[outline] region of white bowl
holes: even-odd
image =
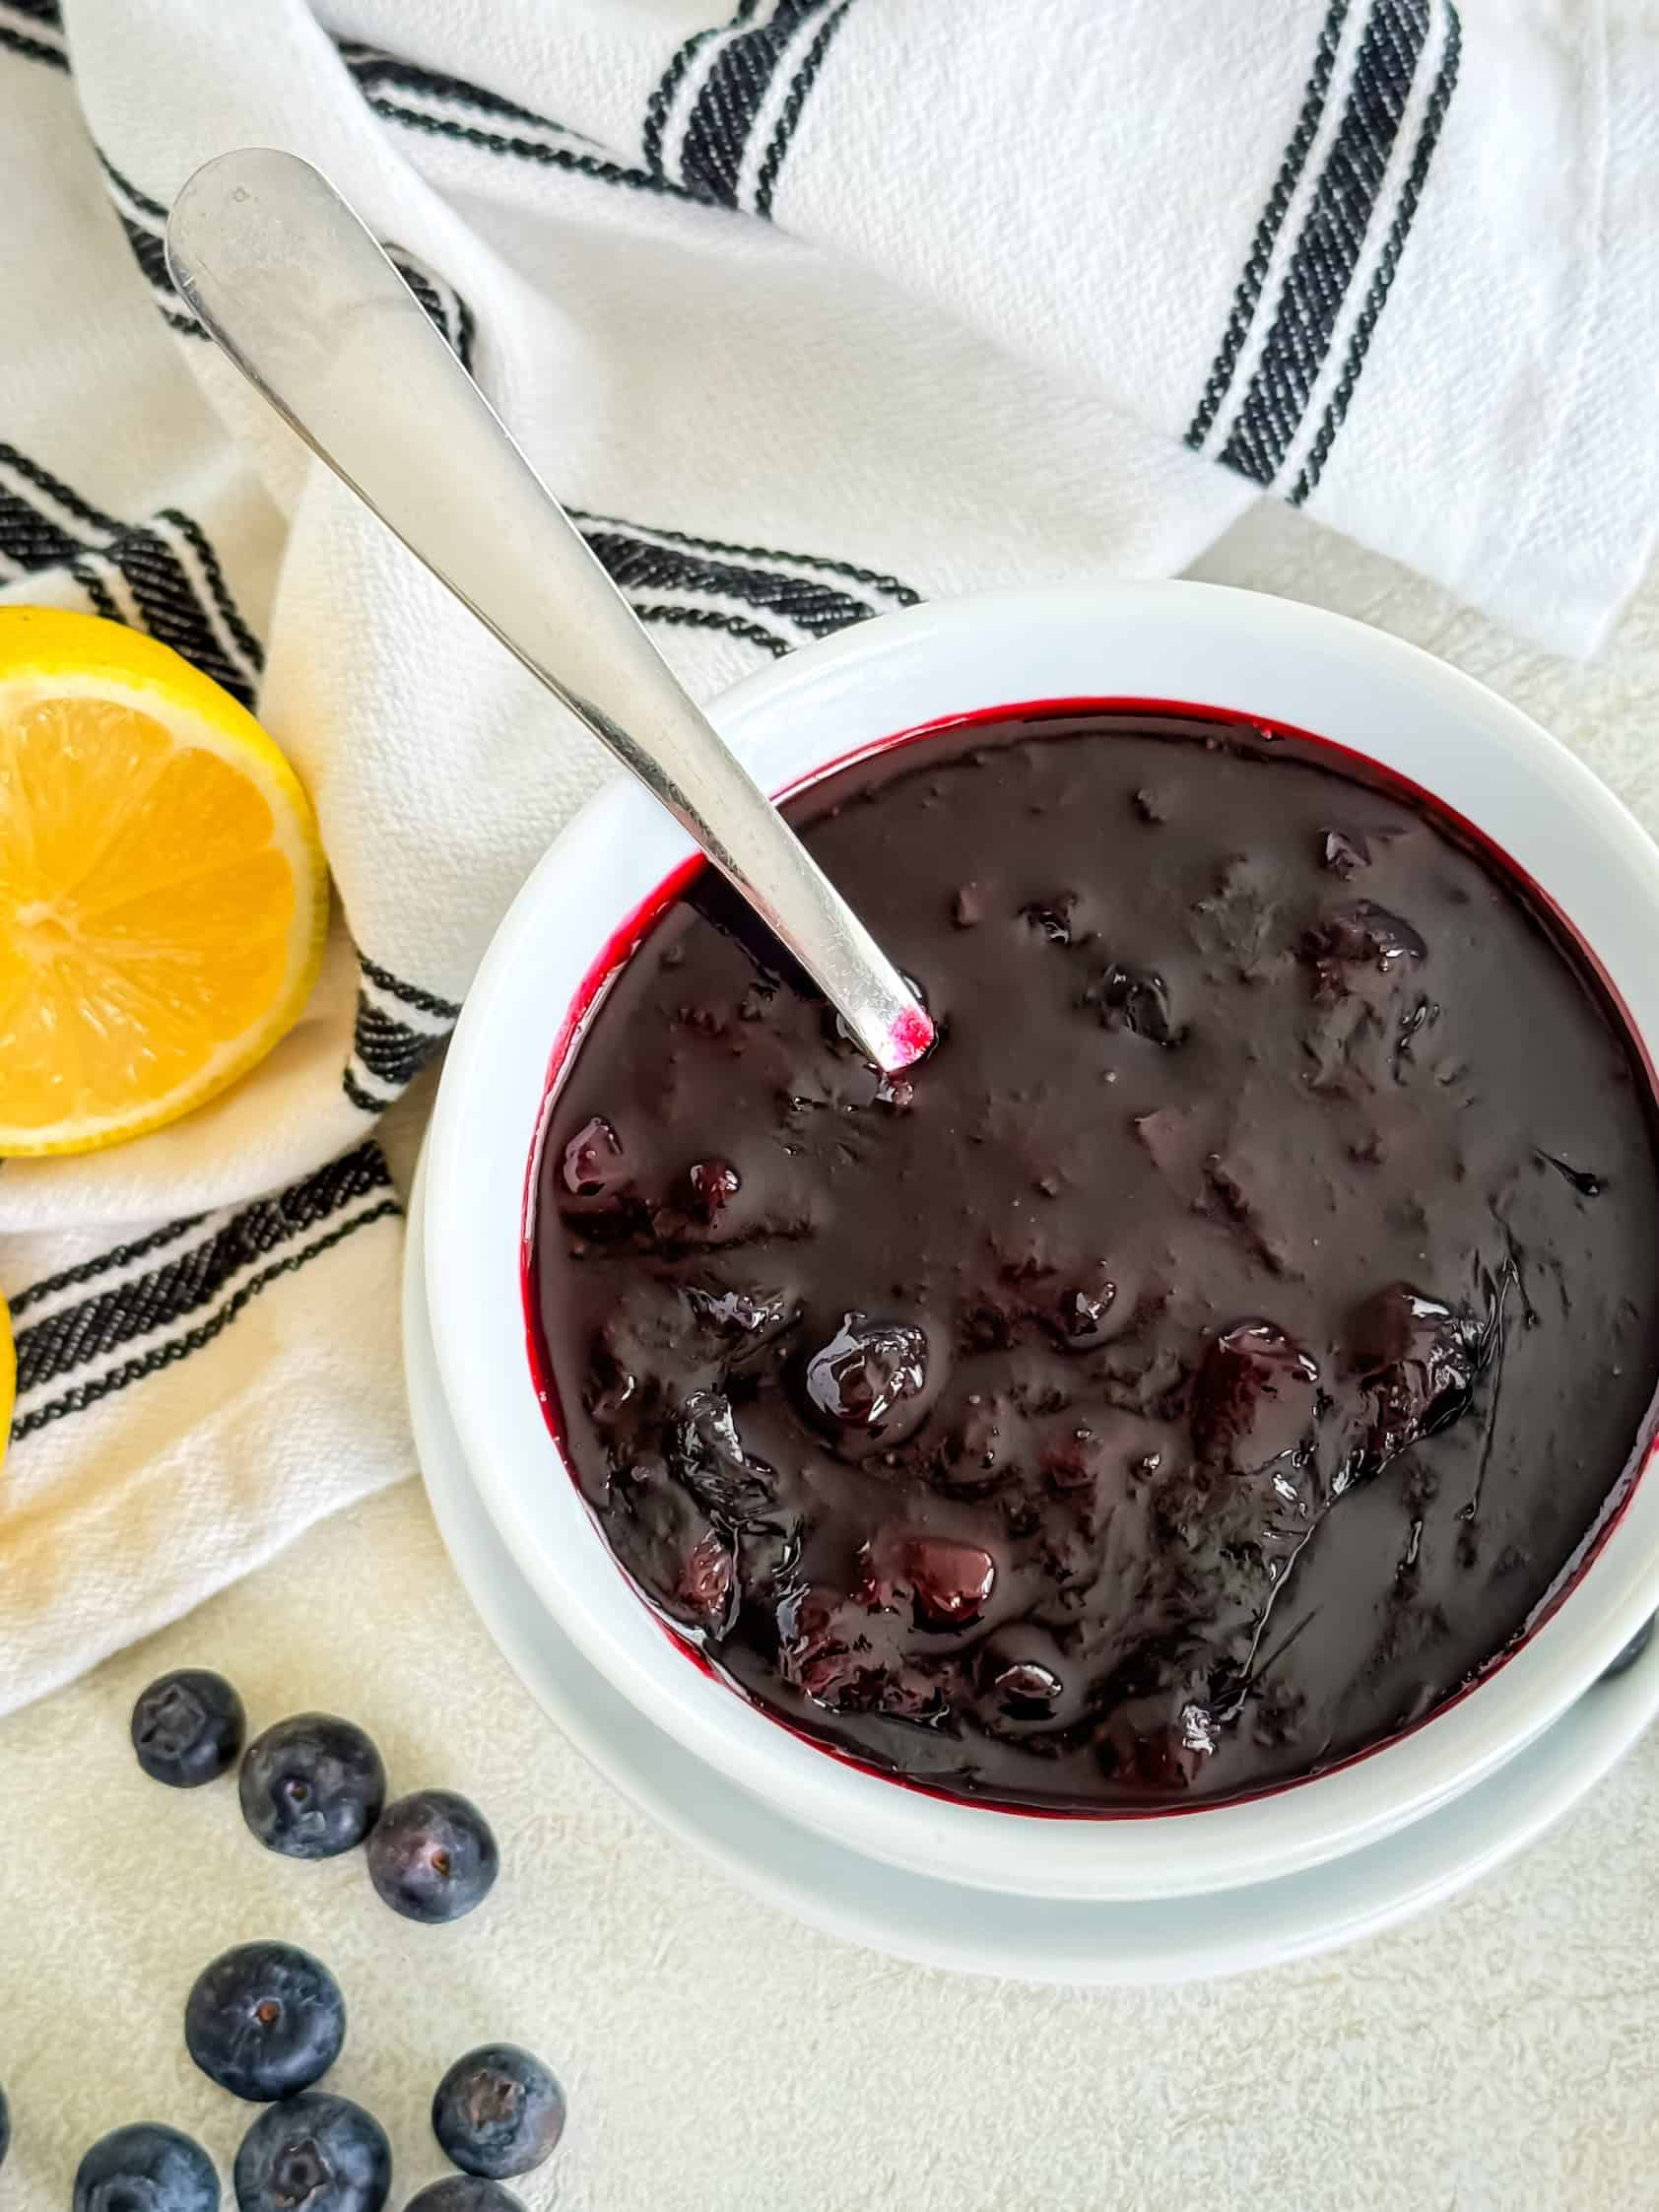
[[[687,1658],[613,1560],[549,1432],[529,1366],[522,1288],[528,1164],[557,1045],[563,1051],[594,967],[628,949],[658,889],[691,855],[688,838],[639,788],[619,782],[571,824],[520,893],[483,962],[449,1051],[429,1153],[428,1285],[442,1384],[491,1516],[530,1584],[585,1656],[647,1716],[721,1775],[827,1837],[907,1869],[1021,1895],[1126,1901],[1209,1892],[1276,1878],[1376,1842],[1486,1777],[1564,1711],[1659,1606],[1659,1480],[1640,1481],[1582,1576],[1519,1650],[1472,1691],[1406,1735],[1341,1768],[1246,1802],[1137,1816],[1045,1817],[939,1798],[832,1755],[787,1729]],[[1158,583],[980,596],[881,617],[744,681],[714,705],[713,718],[768,789],[793,789],[898,733],[989,708],[1057,702],[1170,703],[1255,715],[1316,733],[1409,777],[1475,824],[1553,899],[1600,963],[1650,1059],[1659,1056],[1659,850],[1588,771],[1518,711],[1427,655],[1362,626],[1284,600],[1191,583]]]

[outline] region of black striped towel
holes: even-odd
[[[622,589],[700,693],[842,625],[974,585],[1178,570],[1263,491],[1299,504],[1560,650],[1588,651],[1644,567],[1658,510],[1659,35],[1619,0],[0,0],[0,129],[11,200],[0,228],[0,588],[10,597],[93,608],[167,639],[260,712],[314,792],[340,896],[328,965],[304,1023],[252,1080],[193,1120],[110,1155],[0,1172],[0,1283],[16,1302],[22,1395],[0,1504],[0,1710],[41,1691],[241,1572],[317,1515],[409,1469],[395,1335],[398,1207],[375,1123],[446,1038],[481,948],[525,870],[601,772],[533,688],[259,411],[169,287],[161,242],[168,200],[198,162],[238,143],[286,146],[318,162],[362,207],[424,304],[567,502]]]

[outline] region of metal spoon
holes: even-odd
[[[244,148],[210,161],[191,176],[176,199],[166,229],[166,261],[180,292],[222,349],[309,446],[596,736],[664,803],[824,991],[869,1057],[889,1074],[911,1064],[933,1041],[933,1025],[911,990],[679,683],[554,496],[547,490],[361,219],[313,166],[281,151]]]

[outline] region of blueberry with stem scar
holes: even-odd
[[[369,2113],[348,2099],[313,2090],[270,2107],[250,2127],[234,2157],[233,2183],[239,2212],[381,2212],[390,2191],[391,2152],[385,2132]]]
[[[96,2142],[82,2159],[73,2183],[72,2212],[217,2212],[222,2191],[212,2163],[198,2142],[172,2128],[150,2121],[118,2127]]]
[[[489,1894],[499,1868],[498,1851],[492,1829],[474,1804],[456,1792],[429,1788],[406,1795],[386,1808],[367,1843],[367,1863],[371,1881],[382,1901],[406,1917],[430,1924],[452,1921],[475,1910]]]
[[[543,2062],[522,2047],[505,2043],[483,2045],[467,2053],[446,2071],[434,2096],[431,2111],[432,2128],[443,2153],[466,2174],[498,2179],[529,2172],[545,2163],[558,2145],[565,2125],[566,2106],[561,2085]]]
[[[198,1977],[185,2006],[185,2042],[193,2061],[214,2081],[232,2095],[254,2102],[272,2102],[312,2086],[336,2060],[345,2040],[346,2014],[343,1995],[332,1974],[318,1960],[296,1946],[272,1940],[238,1945],[221,1954]]]
[[[239,1795],[244,1821],[260,1843],[282,1855],[310,1860],[336,1856],[361,1843],[378,1819],[385,1797],[385,1770],[376,1747],[360,1727],[336,1716],[314,1712],[296,1715],[272,1725],[247,1748],[239,1774]]]

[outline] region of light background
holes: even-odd
[[[1649,2212],[1659,2194],[1659,1744],[1655,1736],[1540,1844],[1459,1902],[1354,1951],[1243,1980],[1165,1991],[1074,1993],[969,1980],[909,1968],[805,1930],[743,1896],[634,1813],[555,1735],[487,1640],[444,1560],[418,1485],[407,1484],[312,1532],[264,1572],[69,1690],[0,1724],[0,2076],[12,2096],[15,2143],[0,2179],[0,2212],[56,2212],[85,2144],[128,2118],[164,2117],[200,2135],[226,2172],[248,2111],[210,2087],[184,2056],[181,2006],[195,1971],[228,1942],[281,1934],[320,1952],[346,1984],[352,2032],[331,2083],[377,2112],[398,2154],[393,2206],[445,2169],[426,2128],[431,2090],[450,2057],[485,2039],[526,2042],[563,2073],[573,2109],[567,2144],[523,2197],[574,2212]],[[488,1908],[450,1930],[422,1930],[388,1915],[368,1890],[360,1855],[314,1868],[269,1858],[242,1831],[232,1785],[176,1796],[143,1780],[126,1746],[127,1712],[143,1682],[173,1664],[217,1665],[237,1681],[255,1723],[312,1705],[351,1713],[378,1738],[397,1787],[445,1782],[477,1796],[498,1828],[506,1870]],[[1600,661],[1587,670],[1530,653],[1430,587],[1279,508],[1240,524],[1196,572],[1329,605],[1412,637],[1480,676],[1557,731],[1659,831],[1659,582],[1648,586]]]

